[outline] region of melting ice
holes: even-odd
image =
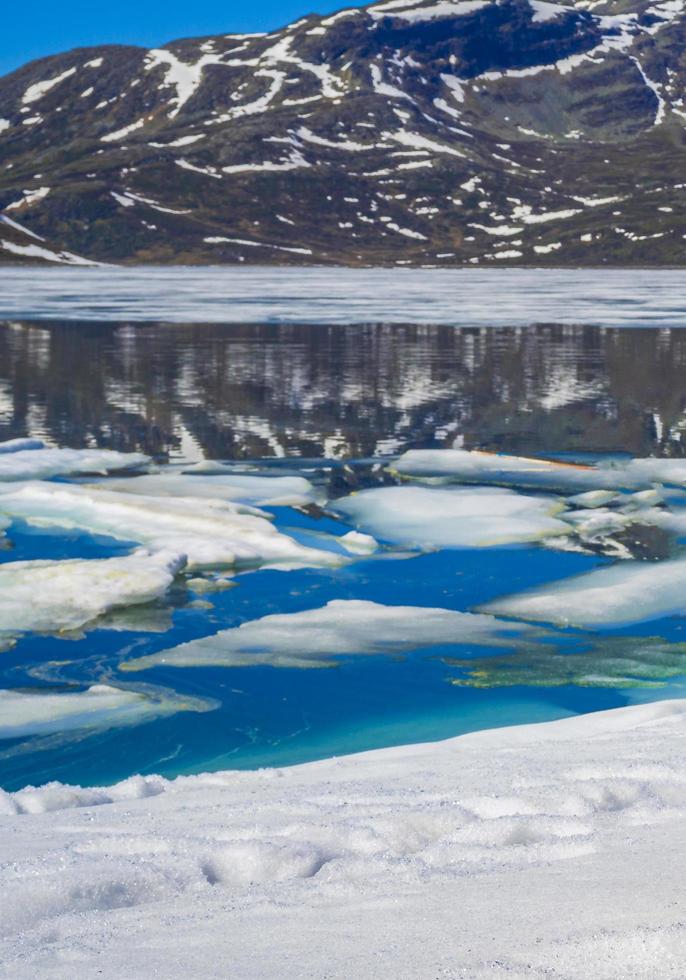
[[[0,636],[28,631],[49,632],[76,630],[113,609],[147,603],[162,596],[170,586],[176,573],[185,566],[185,556],[166,552],[151,554],[141,551],[125,557],[88,560],[43,560],[0,563]]]
[[[323,607],[296,613],[270,615],[174,648],[124,663],[122,669],[129,671],[146,669],[161,664],[178,667],[206,665],[230,667],[266,665],[277,667],[325,667],[334,665],[331,657],[356,654],[390,654],[444,644],[471,643],[479,645],[512,646],[521,637],[533,633],[527,625],[500,621],[489,615],[464,613],[447,609],[410,606],[389,606],[365,600],[333,600]]]
[[[0,690],[0,739],[39,735],[89,728],[104,728],[136,724],[181,711],[202,711],[212,707],[211,703],[191,698],[183,699],[170,692],[141,692],[100,684],[79,692],[28,691]]]
[[[306,547],[280,531],[267,519],[269,515],[232,501],[213,498],[154,496],[90,487],[44,482],[31,482],[16,488],[0,485],[0,512],[44,526],[80,528],[92,534],[108,535],[116,539],[141,544],[153,550],[161,549],[186,556],[189,568],[243,565],[274,564],[337,566],[346,559],[332,552]]]

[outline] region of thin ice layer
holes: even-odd
[[[399,474],[410,477],[441,478],[456,482],[477,483],[497,483],[525,487],[578,491],[649,488],[654,482],[680,486],[686,485],[686,460],[676,459],[640,458],[627,460],[613,460],[589,466],[485,452],[475,450],[444,449],[440,450],[409,450],[394,463],[394,468]]]
[[[137,494],[182,497],[198,497],[237,501],[252,504],[275,505],[303,505],[313,502],[315,498],[313,485],[306,478],[290,476],[261,476],[223,473],[207,474],[198,469],[197,474],[164,471],[111,482],[106,485],[110,489]]]
[[[297,613],[270,615],[167,650],[124,663],[121,668],[130,672],[160,665],[186,667],[207,665],[229,667],[267,665],[278,667],[324,667],[333,665],[332,657],[359,654],[393,654],[445,644],[471,643],[480,645],[511,646],[521,637],[532,632],[526,625],[498,621],[491,616],[459,612],[447,609],[409,606],[390,606],[362,600],[334,600],[322,607]]]
[[[657,562],[624,562],[618,565],[603,568],[526,592],[497,599],[480,607],[480,611],[526,620],[587,628],[612,628],[686,613],[686,558]]]
[[[198,497],[149,496],[106,490],[99,487],[33,482],[17,488],[0,486],[0,513],[23,518],[35,524],[79,528],[91,533],[107,535],[120,540],[139,543],[153,550],[165,550],[186,556],[190,568],[265,564],[335,566],[346,560],[339,554],[306,547],[276,529],[267,518],[238,503]]]
[[[22,449],[0,453],[0,481],[21,481],[37,479],[44,479],[75,474],[105,473],[117,470],[136,469],[150,462],[150,457],[140,453],[124,453],[107,450],[82,450],[26,447]]]
[[[212,707],[213,703],[194,698],[183,698],[170,692],[154,691],[135,691],[99,684],[80,692],[69,692],[0,690],[0,740],[62,732],[88,728],[106,728],[137,724],[181,711],[202,711]]]
[[[404,486],[376,488],[363,491],[335,501],[331,506],[364,530],[383,540],[400,544],[425,548],[466,548],[494,546],[533,541],[549,536],[569,533],[569,526],[554,517],[563,509],[561,504],[549,498],[522,495],[504,488],[444,489]]]
[[[184,556],[167,552],[152,554],[137,552],[129,556],[106,559],[45,560],[12,562],[0,564],[0,635],[27,632],[51,632],[75,630],[114,609],[151,602],[164,594],[171,584],[175,575],[184,565]]]

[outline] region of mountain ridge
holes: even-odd
[[[155,50],[117,44],[77,49],[31,62],[0,79],[0,262],[213,263],[369,265],[683,265],[686,257],[685,179],[686,9],[682,0],[599,0],[553,3],[542,0],[391,0],[326,16],[309,15],[273,33],[180,39]]]

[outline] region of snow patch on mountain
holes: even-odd
[[[72,67],[58,75],[51,78],[40,81],[29,86],[24,93],[21,100],[24,105],[29,105],[41,99],[62,82],[76,73],[76,68]]]

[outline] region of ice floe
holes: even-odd
[[[485,452],[475,450],[444,449],[440,450],[411,450],[403,454],[393,465],[393,469],[403,476],[419,478],[442,478],[448,481],[471,483],[503,483],[520,486],[578,490],[605,489],[609,486],[602,476],[598,478],[593,467],[572,465],[545,460]]]
[[[648,490],[639,491],[631,494],[625,494],[616,498],[616,503],[620,503],[622,511],[629,514],[631,511],[652,509],[665,502],[665,491],[659,487],[655,487]]]
[[[377,552],[378,544],[372,536],[355,531],[350,531],[338,538],[338,543],[344,547],[349,552],[354,554],[367,555]]]
[[[0,454],[13,453],[20,451],[44,449],[45,445],[41,440],[29,438],[18,438],[8,441],[0,442]]]
[[[377,538],[394,543],[425,548],[465,548],[494,546],[535,541],[548,536],[569,533],[569,526],[555,516],[563,510],[563,505],[551,498],[530,496],[495,487],[448,489],[404,486],[377,488],[366,490],[332,502],[330,506],[360,527]]]
[[[19,561],[0,564],[0,637],[29,631],[52,632],[75,630],[118,607],[147,603],[163,595],[185,563],[185,556],[166,552],[151,554],[140,551],[131,555],[117,558]]]
[[[595,490],[581,493],[569,498],[569,502],[577,507],[591,509],[603,508],[620,496],[616,491]]]
[[[145,475],[104,483],[109,489],[152,496],[192,497],[221,499],[268,506],[286,505],[301,506],[315,501],[315,489],[308,479],[296,476],[266,476],[237,474],[229,467],[211,463],[206,466],[202,464],[186,469],[184,473],[163,471],[158,474]]]
[[[82,692],[57,692],[38,689],[34,691],[0,690],[0,740],[68,731],[86,728],[106,728],[137,724],[184,710],[205,710],[213,704],[196,698],[183,699],[170,692],[140,692],[97,683]]]
[[[500,483],[524,487],[579,491],[649,488],[655,482],[679,486],[686,485],[686,460],[649,457],[624,460],[603,461],[594,465],[581,465],[534,458],[520,457],[474,450],[442,449],[438,450],[411,450],[403,454],[394,465],[394,469],[403,476],[422,478],[443,478],[449,481],[472,483]]]
[[[0,451],[0,482],[9,481],[22,481],[80,474],[103,474],[117,470],[137,469],[149,463],[149,457],[140,453],[124,453],[108,450],[84,450],[41,448],[34,445],[11,450]]]
[[[123,663],[120,669],[134,671],[161,665],[178,667],[211,666],[233,667],[269,665],[275,667],[326,667],[335,665],[334,657],[358,654],[396,654],[415,649],[447,644],[465,643],[494,646],[511,646],[532,631],[526,625],[500,621],[488,615],[465,613],[446,609],[412,606],[390,606],[363,600],[333,600],[322,607],[296,613],[270,615],[173,648]]]
[[[109,490],[98,487],[41,482],[31,482],[16,486],[0,484],[0,514],[22,518],[36,525],[78,528],[93,534],[107,535],[120,540],[141,544],[152,550],[164,550],[187,557],[189,568],[241,565],[248,566],[267,564],[285,567],[309,565],[334,566],[344,563],[346,559],[340,554],[304,546],[272,525],[266,515],[238,502],[197,496],[187,497],[156,496]]]
[[[560,581],[526,592],[497,599],[480,607],[480,611],[524,620],[587,628],[610,628],[639,623],[673,615],[686,615],[686,559],[678,558],[659,562],[625,562]]]

